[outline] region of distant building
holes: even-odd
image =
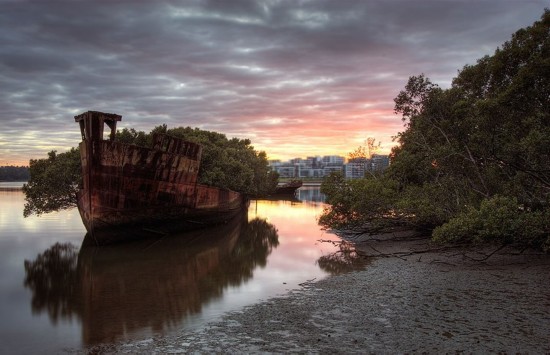
[[[330,175],[333,172],[338,172],[343,173],[344,169],[344,165],[343,164],[341,165],[329,165],[324,167],[323,170],[323,177],[326,176]]]
[[[387,155],[383,155],[373,154],[371,158],[371,159],[368,160],[367,170],[373,172],[377,172],[382,171],[389,167],[390,161],[389,156]]]
[[[325,156],[322,158],[322,162],[327,165],[331,165],[336,166],[334,165],[342,166],[344,165],[345,159],[345,158],[340,156],[336,156],[332,155],[334,156]]]
[[[271,160],[268,164],[283,178],[322,178],[333,172],[342,172],[346,178],[359,178],[364,177],[367,172],[381,171],[389,166],[389,157],[386,155],[374,155],[369,159],[361,158],[350,160],[346,165],[345,157],[333,155],[320,157],[318,156],[304,158],[295,158],[285,162],[278,160]]]
[[[365,176],[366,167],[366,163],[364,162],[350,162],[345,165],[345,167],[344,174],[345,178],[352,179],[361,178]]]
[[[271,160],[269,163],[273,170],[279,173],[280,177],[287,178],[322,178],[334,171],[338,171],[342,172],[344,164],[345,158],[340,156],[326,156],[322,157],[318,156],[310,156],[305,159],[297,158],[292,159],[286,162],[282,162],[279,160]]]
[[[344,176],[349,179],[362,178],[368,173],[381,172],[389,166],[389,156],[385,155],[373,154],[370,159],[362,158],[358,158],[350,160],[345,166],[345,172]]]

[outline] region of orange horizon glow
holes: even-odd
[[[249,117],[243,118],[244,129],[234,130],[229,127],[201,125],[201,129],[218,132],[224,134],[229,138],[250,139],[255,151],[265,151],[268,159],[286,161],[296,158],[305,158],[311,156],[341,156],[347,159],[349,154],[361,146],[366,146],[367,138],[372,137],[376,139],[376,146],[380,142],[379,154],[389,154],[392,148],[398,144],[392,138],[404,129],[400,118],[389,110],[370,109],[366,108],[358,109],[359,103],[350,105],[356,109],[342,109],[341,111],[324,113],[320,110],[300,117],[290,117],[282,118],[274,124],[265,124],[271,119]],[[66,131],[67,139],[61,140],[56,136],[51,143],[44,140],[40,145],[34,146],[30,143],[23,152],[7,152],[10,156],[3,152],[0,158],[0,166],[28,166],[31,159],[46,159],[48,151],[55,150],[59,153],[67,152],[71,147],[76,147],[80,141],[76,135],[77,128]],[[130,114],[122,115],[126,116],[124,120],[125,125],[121,125],[119,129],[136,127],[136,130],[150,131],[157,124],[152,124],[148,127],[139,122]],[[172,123],[167,128],[175,128],[186,124]],[[31,152],[34,154],[26,157],[20,155]],[[189,126],[199,126],[189,122]]]
[[[30,159],[25,161],[13,160],[0,160],[0,166],[21,166],[28,167]],[[35,157],[34,159],[36,159]]]
[[[385,109],[369,108],[362,102],[356,102],[341,108],[337,111],[324,112],[320,110],[298,117],[289,117],[273,126],[268,127],[257,125],[252,128],[253,134],[247,134],[247,132],[236,132],[227,135],[242,138],[249,138],[256,150],[266,152],[269,160],[280,160],[284,161],[296,158],[305,158],[309,156],[319,156],[336,155],[346,157],[360,146],[366,146],[366,140],[370,137],[375,138],[375,146],[380,143],[379,154],[389,154],[393,148],[399,144],[393,140],[399,132],[404,130],[403,123],[400,116],[396,115],[389,106]]]

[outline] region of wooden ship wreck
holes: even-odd
[[[225,222],[246,208],[248,202],[247,198],[238,192],[199,184],[197,180],[200,165],[202,146],[163,134],[154,134],[152,148],[146,148],[114,141],[117,122],[122,119],[120,115],[95,111],[89,111],[75,116],[75,121],[79,123],[82,136],[80,147],[82,174],[82,188],[77,195],[77,204],[83,222],[92,240],[97,244],[104,244],[142,237],[166,234]],[[105,125],[110,129],[109,139],[103,140]]]

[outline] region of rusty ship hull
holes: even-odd
[[[117,122],[121,119],[120,115],[89,111],[75,117],[75,121],[79,122],[83,139],[80,146],[82,173],[82,188],[77,195],[77,203],[82,220],[88,232],[97,244],[107,244],[120,241],[154,235],[161,235],[225,222],[246,208],[247,200],[242,194],[234,191],[199,184],[197,180],[202,150],[200,145],[166,135],[160,134],[153,136],[152,149],[113,141]],[[111,129],[110,140],[103,140],[103,130],[106,125]]]

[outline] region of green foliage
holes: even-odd
[[[49,152],[47,159],[30,160],[30,179],[28,183],[23,186],[26,202],[24,209],[24,216],[28,216],[34,213],[38,215],[58,210],[70,208],[76,206],[76,194],[79,189],[79,184],[81,179],[80,158],[80,154],[79,149],[73,148],[67,152],[59,154],[54,151]]]
[[[455,202],[449,195],[449,191],[443,184],[426,183],[423,185],[409,185],[399,194],[399,198],[395,204],[395,210],[399,212],[402,216],[407,216],[407,224],[417,229],[430,230],[436,226],[447,221],[455,212],[457,208]]]
[[[128,144],[147,146],[152,145],[152,137],[154,133],[164,133],[198,143],[203,146],[203,153],[198,178],[200,183],[228,189],[255,196],[267,195],[275,189],[278,179],[278,174],[270,169],[265,152],[257,152],[251,145],[250,140],[233,138],[228,140],[224,134],[185,127],[168,129],[166,125],[156,126],[150,133],[126,128],[116,133],[116,141]],[[28,216],[34,213],[38,215],[76,206],[76,193],[79,189],[81,178],[80,156],[79,149],[73,149],[65,153],[58,154],[54,151],[48,153],[48,159],[30,160],[30,179],[23,189],[26,196],[24,215]]]
[[[125,129],[117,133],[116,140],[125,143],[146,146],[151,145],[153,133],[163,133],[199,144],[203,147],[201,162],[198,179],[200,183],[229,189],[254,196],[260,196],[267,195],[275,189],[278,179],[278,174],[269,167],[266,152],[256,152],[249,139],[227,138],[224,134],[188,127],[181,127],[169,129],[165,124],[154,128],[149,134],[139,131]]]
[[[116,141],[127,144],[132,144],[140,146],[150,146],[152,142],[152,136],[148,135],[142,131],[137,131],[133,128],[127,129],[129,128],[125,128],[116,132]]]
[[[441,242],[463,243],[461,242],[476,243],[496,242],[508,244],[512,243],[534,247],[541,247],[547,251],[550,250],[550,209],[533,211],[525,210],[521,204],[514,198],[497,195],[482,201],[478,209],[472,207],[449,220],[449,222],[435,228],[433,232],[434,240]]]
[[[319,219],[319,223],[328,228],[361,228],[371,233],[377,233],[396,226],[409,226],[418,229],[430,230],[449,219],[459,208],[454,200],[449,198],[449,191],[439,184],[409,185],[402,187],[396,180],[389,178],[387,174],[380,176],[369,176],[362,179],[347,180],[340,174],[335,173],[327,177],[321,185],[321,192],[326,195],[328,205]]]
[[[346,180],[341,173],[333,173],[324,179],[320,191],[328,197],[326,201],[329,205],[320,217],[319,222],[322,225],[329,228],[351,228],[368,225],[371,231],[380,230],[393,223],[399,222],[402,216],[393,213],[394,207],[398,197],[397,185],[394,181],[386,179],[380,179],[370,176],[362,179],[350,180]]]
[[[392,203],[386,210],[394,223],[404,223],[416,228],[434,230],[434,239],[442,241],[498,242],[547,247],[550,228],[544,217],[550,216],[550,71],[550,10],[545,10],[542,18],[530,27],[520,30],[491,56],[483,57],[474,65],[464,67],[453,81],[452,88],[442,90],[423,75],[410,78],[405,88],[395,99],[395,112],[401,115],[406,128],[396,136],[399,146],[393,149],[391,164],[379,181],[352,182],[348,185],[365,184],[365,189],[350,187],[344,197],[343,191],[329,186],[325,187],[330,206],[320,221],[339,226],[346,223],[365,222],[368,230],[378,218],[388,219],[380,209],[385,200]],[[392,200],[376,183],[388,184],[396,192]],[[351,217],[343,218],[342,213],[350,213]],[[334,185],[334,181],[327,180],[327,184]]]

